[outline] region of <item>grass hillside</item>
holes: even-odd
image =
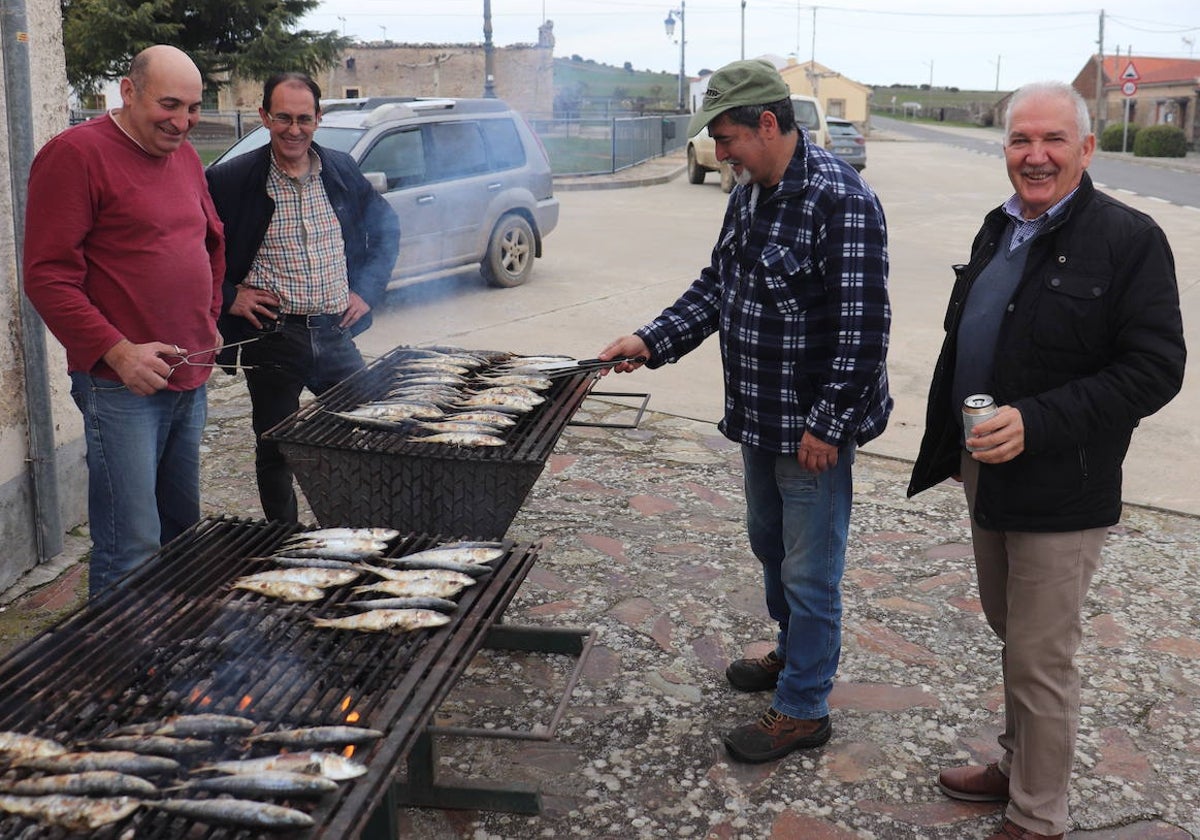
[[[554,84],[556,103],[566,110],[589,112],[616,110],[674,110],[678,101],[678,75],[662,72],[641,71],[572,58],[554,58]]]

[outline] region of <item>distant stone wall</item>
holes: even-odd
[[[346,49],[336,66],[316,77],[324,97],[405,95],[460,98],[484,96],[485,84],[485,58],[483,46],[478,44],[414,45],[362,44]],[[493,50],[494,94],[517,110],[529,116],[549,116],[553,111],[553,45],[514,45]],[[219,107],[222,111],[256,110],[262,102],[262,80],[239,80],[220,92]]]

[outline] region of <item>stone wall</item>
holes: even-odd
[[[384,44],[357,44],[344,52],[335,67],[316,76],[325,98],[400,95],[462,98],[483,97],[485,84],[485,57],[482,44],[404,45]],[[550,116],[553,110],[553,45],[516,45],[493,49],[494,94],[528,116]],[[219,94],[219,109],[223,111],[255,111],[261,103],[262,80],[238,80]]]

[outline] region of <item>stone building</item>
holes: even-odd
[[[63,532],[86,520],[86,472],[81,419],[70,398],[64,350],[31,314],[26,321],[19,284],[17,238],[23,230],[24,189],[32,152],[68,124],[67,92],[59,0],[25,0],[25,32],[11,31],[15,18],[6,11],[0,20],[0,32],[5,50],[28,49],[24,56],[13,52],[5,57],[4,68],[21,63],[28,71],[13,71],[0,87],[0,220],[0,311],[4,312],[4,353],[0,355],[0,388],[5,396],[0,411],[0,546],[0,592],[38,563],[61,550]]]
[[[1184,59],[1135,56],[1105,56],[1092,55],[1072,83],[1088,103],[1094,121],[1099,104],[1099,131],[1109,124],[1125,122],[1126,102],[1129,106],[1129,121],[1140,126],[1167,124],[1175,125],[1182,129],[1190,144],[1195,147],[1200,136],[1200,59]],[[1127,94],[1124,85],[1132,81],[1131,93]]]
[[[786,66],[780,68],[780,73],[794,94],[811,96],[819,100],[826,115],[850,120],[862,127],[868,122],[872,88],[853,80],[818,63],[811,61],[798,63],[791,57]]]
[[[401,95],[433,97],[481,97],[485,95],[485,51],[483,44],[397,44],[390,42],[356,43],[343,53],[334,67],[316,77],[324,97],[331,98]],[[548,22],[540,30],[538,43],[514,45],[493,49],[493,94],[529,117],[551,116],[554,102],[552,24]],[[261,103],[262,80],[238,80],[219,94],[218,108],[223,111],[255,111]]]

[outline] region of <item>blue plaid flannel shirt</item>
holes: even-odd
[[[715,331],[719,331],[725,382],[725,414],[718,428],[732,441],[776,453],[797,453],[805,430],[832,445],[862,444],[883,433],[893,404],[888,387],[886,363],[891,315],[887,286],[886,222],[879,200],[848,165],[802,138],[777,190],[752,214],[752,187],[735,187],[709,265],[682,296],[653,321],[636,331],[651,350],[650,368],[677,361]]]

